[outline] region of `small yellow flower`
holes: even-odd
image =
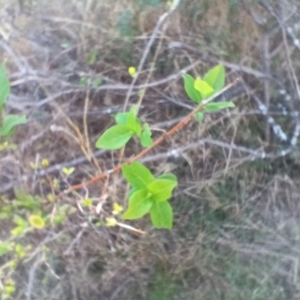
[[[117,215],[118,214],[122,211],[123,211],[123,207],[117,203],[115,203],[117,202],[113,203],[113,213],[112,211],[113,215]]]
[[[131,66],[128,68],[128,72],[133,78],[137,76],[137,72],[135,67]]]
[[[41,163],[42,166],[44,167],[48,167],[49,165],[50,164],[48,159],[43,159]]]
[[[9,141],[6,141],[0,144],[0,151],[2,151],[8,149],[16,149],[16,145],[15,144],[11,144],[7,142]]]
[[[87,199],[83,199],[82,202],[82,206],[87,207],[88,207],[93,204],[93,199],[89,198],[85,198]]]
[[[63,169],[62,167],[62,172],[66,175],[68,176],[72,174],[75,170],[75,168],[74,167],[68,168],[64,167]]]
[[[170,0],[168,0],[166,6],[167,4],[167,6],[169,9],[172,5],[172,1]]]
[[[113,227],[117,225],[118,223],[116,219],[114,218],[106,218],[106,226],[111,227]]]
[[[36,215],[30,215],[28,219],[30,224],[33,228],[40,229],[44,228],[45,226],[45,222],[40,216]]]

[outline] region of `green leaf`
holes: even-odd
[[[165,201],[171,198],[172,192],[175,187],[176,185],[177,187],[177,181],[164,179],[155,179],[154,181],[147,185],[148,190],[152,193],[153,200],[154,199],[157,201]]]
[[[16,227],[11,230],[11,234],[14,236],[18,236],[24,234],[26,230],[26,228],[21,226],[18,226]]]
[[[174,174],[170,173],[167,173],[163,174],[157,177],[156,179],[164,179],[173,181],[177,183],[177,178]]]
[[[200,122],[204,119],[204,114],[201,112],[197,112],[195,115],[195,119]]]
[[[88,64],[91,65],[95,64],[95,63],[97,60],[99,56],[99,51],[97,50],[92,50],[89,55],[87,61]]]
[[[143,147],[149,147],[151,146],[153,142],[151,137],[152,133],[148,124],[144,124],[144,129],[141,134],[140,141],[141,139],[141,143]]]
[[[122,167],[122,171],[123,175],[125,178],[133,187],[137,189],[146,188],[150,182],[151,183],[154,179],[154,177],[148,168],[147,168],[142,164],[138,162],[133,162],[129,165],[124,164]]]
[[[100,78],[96,78],[94,79],[92,84],[93,88],[97,88],[98,87],[102,84],[102,79]]]
[[[204,110],[210,112],[214,112],[219,111],[226,108],[231,108],[235,107],[234,103],[230,101],[228,102],[215,102],[209,103],[205,105]]]
[[[140,136],[141,134],[141,125],[138,118],[137,117],[137,106],[133,106],[129,112],[127,116],[126,122],[126,126],[127,126],[132,130],[134,131],[137,136]]]
[[[225,83],[225,69],[223,65],[217,65],[217,66],[208,71],[205,75],[203,79],[206,82],[214,89],[214,92],[218,92],[224,87]]]
[[[114,150],[122,148],[130,139],[131,137],[135,135],[133,131],[128,127],[125,125],[115,125],[104,132],[102,136],[98,139],[96,143],[96,147],[99,148],[110,150]]]
[[[184,87],[185,91],[191,100],[198,104],[199,103],[201,102],[202,98],[200,92],[195,89],[194,84],[195,79],[190,75],[189,74],[185,74],[183,75],[184,81]]]
[[[11,244],[10,244],[7,242],[0,242],[0,257],[4,255],[10,251],[12,250],[12,248]]]
[[[138,190],[135,188],[131,188],[128,192],[128,193],[127,197],[130,198],[133,194],[134,193]]]
[[[88,82],[88,78],[85,76],[84,76],[80,78],[79,83],[81,85],[86,85]]]
[[[153,204],[153,202],[149,196],[149,192],[145,189],[141,190],[138,190],[130,197],[129,202],[129,206],[126,212],[123,214],[122,219],[135,219],[139,218],[143,216],[150,211],[151,208]]]
[[[171,229],[172,227],[173,219],[173,215],[172,208],[169,202],[168,201],[164,201],[162,202],[154,202],[151,208],[150,212],[151,220],[153,224],[156,228],[164,228]]]
[[[2,112],[4,104],[8,97],[10,92],[10,84],[6,73],[6,69],[5,65],[2,65],[0,69],[0,112]]]
[[[10,115],[5,116],[2,123],[2,127],[0,127],[0,135],[4,136],[8,136],[12,134],[17,126],[21,124],[25,124],[27,122],[26,117],[26,116],[22,115],[24,116],[10,114]]]
[[[126,125],[127,118],[128,116],[128,112],[124,113],[119,113],[115,116],[115,120],[117,124],[122,125]]]
[[[3,208],[0,212],[0,220],[5,219],[10,219],[13,213],[12,210],[4,210],[3,212]]]
[[[40,207],[42,200],[37,196],[35,196],[35,197],[29,194],[25,193],[20,190],[16,188],[15,189],[15,195],[16,199],[13,202],[13,206],[20,210],[20,208],[24,208],[29,210],[32,212],[33,212],[40,209]]]
[[[28,223],[27,222],[27,221],[20,217],[21,216],[15,215],[14,216],[13,220],[15,224],[22,227],[26,227]]]
[[[214,89],[206,82],[203,80],[199,78],[197,78],[194,82],[194,88],[201,93],[202,98],[204,99],[209,97],[214,93]]]
[[[83,207],[88,207],[92,205],[93,203],[93,199],[91,198],[86,198],[82,200],[81,203]]]

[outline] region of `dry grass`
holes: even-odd
[[[143,236],[121,228],[98,226],[109,215],[114,201],[126,206],[126,186],[118,175],[109,177],[109,184],[102,182],[70,195],[64,195],[57,204],[47,200],[47,194],[56,195],[67,187],[88,179],[118,163],[118,155],[95,150],[94,144],[102,132],[113,122],[110,114],[122,109],[131,78],[126,72],[129,65],[138,65],[147,42],[159,17],[167,9],[162,1],[118,1],[112,5],[108,2],[91,0],[79,1],[25,1],[22,12],[16,2],[0,0],[0,22],[1,48],[0,61],[7,59],[12,83],[12,93],[8,105],[8,110],[26,113],[29,120],[27,125],[19,129],[14,139],[18,146],[17,150],[0,152],[0,184],[2,189],[19,185],[24,192],[42,196],[44,211],[54,216],[61,207],[67,204],[76,209],[62,225],[31,233],[20,242],[33,247],[28,256],[21,260],[13,276],[18,285],[14,299],[72,299],[76,300],[123,299],[168,300],[174,299],[275,300],[300,299],[299,262],[299,205],[300,185],[298,140],[292,153],[283,157],[263,159],[256,157],[254,151],[273,153],[287,147],[274,133],[250,93],[234,99],[237,108],[233,111],[207,115],[203,123],[192,123],[152,152],[147,161],[148,166],[158,174],[171,171],[178,176],[180,184],[171,202],[174,208],[175,219],[173,231],[155,230],[147,218],[129,223],[147,232]],[[175,41],[197,48],[203,55],[248,67],[279,79],[281,85],[228,68],[229,81],[240,75],[257,97],[270,108],[278,124],[291,136],[294,131],[294,119],[278,110],[278,104],[286,104],[288,112],[298,110],[296,82],[292,71],[299,75],[299,50],[293,46],[291,41],[285,45],[280,28],[273,35],[269,34],[278,24],[274,16],[255,1],[206,1],[186,0],[168,20],[150,50],[146,63],[137,83],[155,82],[179,71],[200,59],[201,63],[191,70],[192,75],[202,74],[211,66],[210,62],[185,49],[168,49],[169,43]],[[168,129],[178,118],[186,115],[190,110],[182,104],[192,105],[186,99],[181,80],[174,80],[147,89],[142,103],[141,117],[157,129]],[[286,5],[284,21],[290,26],[300,22],[296,0]],[[40,162],[44,157],[50,160],[50,166],[44,170],[33,171],[29,162]],[[4,240],[12,226],[11,222],[1,221],[0,237]],[[0,198],[2,202],[14,200],[13,189],[7,189]],[[127,158],[141,149],[131,142],[124,154]],[[283,102],[279,91],[284,87],[293,98],[288,102]],[[79,205],[86,196],[93,198],[93,206],[87,208]],[[77,168],[68,178],[61,171],[62,166]],[[264,53],[264,42],[268,38],[269,54],[275,51],[268,61]],[[184,148],[176,157],[166,155],[170,149]],[[129,100],[130,106],[138,101],[138,92],[134,90]],[[275,9],[283,9],[277,2],[261,1]],[[84,82],[94,83],[96,78],[102,79],[102,85],[89,87]],[[267,19],[266,24],[258,25],[253,16]],[[101,215],[97,215],[95,209],[99,202],[103,203]],[[7,257],[0,257],[0,269],[6,262]],[[287,54],[291,57],[293,70],[289,64]],[[155,137],[159,137],[162,131],[155,131]],[[224,142],[219,147],[214,141]],[[227,149],[236,144],[238,149]],[[2,283],[6,278],[0,273]],[[198,140],[200,145],[191,147]]]

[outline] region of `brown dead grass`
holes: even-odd
[[[299,236],[297,222],[299,211],[299,174],[292,159],[249,162],[247,155],[206,144],[183,152],[176,158],[165,157],[159,161],[151,161],[148,166],[157,174],[168,168],[179,177],[179,187],[172,200],[175,216],[174,228],[171,232],[154,230],[148,218],[129,223],[148,232],[144,237],[120,228],[99,227],[94,224],[110,215],[112,203],[116,201],[126,206],[126,187],[117,175],[111,177],[106,201],[100,217],[95,214],[95,208],[78,210],[78,202],[87,196],[92,197],[97,205],[106,183],[98,183],[86,190],[65,197],[60,201],[77,208],[78,212],[70,216],[67,222],[57,229],[46,229],[43,233],[29,237],[34,252],[49,236],[57,235],[47,246],[44,259],[34,272],[33,265],[38,261],[41,251],[29,261],[21,262],[14,276],[19,284],[15,299],[25,299],[30,274],[35,273],[31,299],[149,299],[153,300],[184,299],[291,299],[299,293],[297,240]],[[67,3],[58,0],[25,3],[26,13],[17,14],[13,23],[1,20],[1,27],[9,37],[10,45],[17,55],[17,60],[28,62],[29,70],[37,72],[34,80],[29,80],[27,74],[13,79],[12,94],[26,98],[14,105],[29,116],[29,124],[19,130],[15,139],[20,146],[16,151],[3,154],[0,161],[1,182],[12,182],[23,174],[33,174],[29,162],[48,157],[52,166],[65,163],[78,158],[89,158],[88,148],[80,139],[87,140],[83,115],[87,93],[85,87],[79,84],[80,77],[94,78],[97,74],[108,77],[118,83],[131,83],[127,70],[130,64],[137,65],[147,40],[164,8],[163,4],[153,7],[138,7],[135,1],[118,1],[113,4],[102,1],[71,1]],[[228,1],[214,0],[211,5],[205,5],[206,1],[189,0],[169,19],[162,38],[162,48],[155,62],[152,80],[158,80],[179,70],[197,59],[196,55],[182,51],[174,54],[167,47],[170,41],[177,40],[200,49],[204,52],[242,62],[245,66],[256,67],[260,64],[260,46],[265,30],[255,23],[243,5],[238,5],[233,12]],[[225,114],[207,115],[203,124],[192,123],[152,153],[154,155],[192,143],[203,136],[254,148],[264,146],[264,123],[259,118]],[[44,183],[38,175],[21,185],[23,191],[44,196],[52,192],[55,178],[61,179],[61,189],[90,178],[101,170],[106,170],[117,164],[118,156],[107,153],[97,157],[97,165],[94,161],[77,164],[75,173],[67,180],[60,170],[48,174]],[[96,152],[94,145],[99,136],[112,122],[112,118],[101,110],[109,108],[121,109],[127,91],[112,89],[101,91],[96,89],[90,92],[86,123],[91,151]],[[186,99],[180,80],[147,90],[141,111],[142,118],[158,127],[161,122],[185,115],[186,111],[163,99],[165,95]],[[126,25],[129,36],[120,36],[120,19],[127,11],[131,17]],[[248,97],[238,99],[236,112],[243,107],[247,110],[252,104]],[[140,85],[144,81],[155,52],[151,50],[144,73],[139,80]],[[210,66],[204,61],[192,74],[203,74]],[[6,1],[0,14],[7,14],[7,8],[18,9],[14,3]],[[141,148],[132,142],[125,154],[129,156]],[[4,54],[9,60],[11,74],[19,71],[12,58]],[[262,91],[261,83],[254,79],[245,78]],[[97,60],[87,64],[93,50],[97,52]],[[259,5],[248,2],[252,9],[263,14]],[[46,104],[39,107],[39,102],[48,97],[54,98]],[[71,46],[66,49],[61,45],[67,41]],[[137,103],[136,93],[129,102]],[[255,289],[259,290],[261,297],[254,294]],[[49,213],[53,213],[54,205],[50,206]],[[58,130],[52,132],[53,124]]]

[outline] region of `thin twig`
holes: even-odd
[[[146,84],[135,85],[132,89],[136,91],[159,86],[170,82],[179,79],[183,74],[196,67],[200,63],[199,59],[192,64],[175,73],[170,75],[163,79]],[[38,108],[55,100],[55,99],[59,98],[68,94],[83,92],[85,91],[85,88],[76,86],[74,88],[62,91],[50,96],[42,100],[37,103],[32,101],[33,102],[23,102],[19,104],[22,106],[30,106]],[[121,90],[125,91],[130,89],[131,85],[123,84],[117,82],[114,84],[104,84],[99,87],[94,89],[96,92],[110,90]],[[34,81],[39,81],[42,79],[37,76],[29,76],[25,81],[31,80]],[[14,85],[18,85],[20,83],[15,83]],[[22,84],[23,82],[25,80],[22,80]]]
[[[12,58],[14,62],[23,76],[25,73],[26,75],[27,71],[22,60],[14,50],[10,47],[8,43],[5,42],[0,40],[0,47],[2,47]]]
[[[190,51],[196,53],[206,61],[212,63],[217,63],[221,64],[230,69],[234,71],[241,72],[254,76],[258,78],[263,78],[275,81],[277,82],[277,80],[268,74],[262,73],[261,71],[254,69],[238,64],[231,63],[224,61],[212,56],[205,56],[197,49],[188,45],[184,44],[180,42],[174,41],[169,44],[169,48],[172,49],[181,49]]]
[[[295,72],[291,58],[288,46],[287,37],[287,31],[286,27],[284,23],[276,13],[270,10],[270,12],[276,19],[281,29],[282,33],[283,40],[284,42],[285,52],[289,68],[289,72],[290,72],[292,76],[292,80],[291,80],[293,83],[297,93],[298,99],[300,102],[300,88],[297,76],[296,76]]]
[[[265,35],[263,41],[263,61],[264,73],[268,75],[270,74],[270,65],[269,46],[269,36],[267,35]],[[266,80],[263,81],[264,87],[264,96],[265,104],[267,111],[266,110],[267,115],[269,113],[270,103],[270,82]],[[266,136],[266,141],[269,142],[270,136],[270,129],[269,122],[267,122],[267,125],[265,130]]]
[[[67,122],[70,126],[75,132],[77,136],[77,140],[81,150],[82,150],[83,154],[86,155],[87,159],[90,161],[91,159],[89,151],[86,148],[88,142],[86,142],[84,137],[81,133],[79,129],[65,113],[61,108],[56,102],[53,102],[52,105],[59,113],[63,115]]]
[[[39,256],[30,269],[28,279],[27,289],[26,294],[26,299],[29,300],[33,299],[32,296],[32,290],[33,290],[36,273],[39,266],[42,262],[42,256]]]
[[[91,148],[90,146],[88,130],[87,121],[87,114],[89,103],[89,89],[87,89],[86,94],[86,95],[84,103],[83,120],[83,124],[84,132],[83,141],[85,145],[88,156],[88,159],[91,160],[92,154]]]
[[[79,242],[80,239],[86,230],[86,228],[82,228],[77,234],[75,238],[72,241],[69,246],[63,253],[65,256],[69,255],[73,248],[74,248],[75,244]]]
[[[283,142],[287,142],[288,141],[288,137],[287,135],[282,129],[280,125],[276,123],[275,119],[271,116],[270,115],[267,107],[256,95],[251,89],[252,88],[248,87],[245,83],[245,87],[247,91],[251,96],[252,98],[256,103],[258,108],[261,112],[266,118],[267,122],[271,127],[274,133],[279,139],[279,140]]]

